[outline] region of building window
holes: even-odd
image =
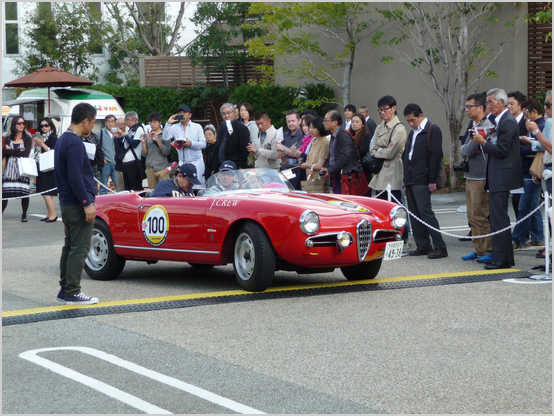
[[[18,13],[17,2],[5,2],[5,51],[6,55],[18,55],[19,53],[18,21]]]

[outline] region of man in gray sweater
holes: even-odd
[[[485,188],[487,164],[487,154],[483,152],[482,146],[470,139],[476,129],[484,137],[489,135],[494,126],[485,115],[486,97],[481,94],[473,94],[466,99],[466,112],[472,122],[467,139],[461,148],[461,153],[467,162],[468,169],[465,173],[466,186],[467,215],[469,224],[471,224],[471,236],[477,236],[490,234],[490,224],[488,219],[489,211],[489,194]],[[476,260],[481,263],[492,261],[492,241],[491,237],[472,239],[474,251],[468,255],[462,257],[464,261]]]

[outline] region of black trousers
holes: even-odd
[[[510,226],[510,220],[508,212],[508,207],[510,191],[504,191],[502,192],[489,192],[489,217],[491,233]],[[511,229],[509,228],[505,232],[492,236],[492,254],[494,262],[510,262],[514,260],[514,255],[512,241]]]
[[[125,190],[130,191],[141,191],[145,188],[143,188],[140,170],[143,166],[141,164],[135,161],[130,163],[124,163],[122,166],[122,170],[124,181]]]
[[[440,226],[432,208],[431,201],[431,193],[428,189],[428,185],[409,185],[405,187],[407,196],[408,209],[419,218],[426,223],[440,230]],[[423,248],[432,246],[435,249],[442,249],[447,247],[440,233],[429,228],[414,218],[411,222],[412,231],[417,248]],[[433,241],[431,245],[431,237]]]

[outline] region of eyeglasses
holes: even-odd
[[[25,122],[16,122],[17,125],[25,125]]]
[[[549,109],[550,108],[552,107],[552,103],[550,102],[545,102],[545,107]]]
[[[229,111],[227,112],[222,112],[222,115],[230,115],[235,113],[233,111]]]
[[[465,108],[469,110],[470,109],[473,107],[478,107],[481,105],[466,105]]]
[[[497,101],[493,101],[489,100],[485,102],[489,105],[497,104],[499,102]]]
[[[378,109],[378,112],[381,113],[385,113],[389,111],[392,107],[387,107],[389,108],[384,109],[386,108],[382,109]]]
[[[50,127],[50,125],[48,124],[41,124],[40,126],[41,128]]]

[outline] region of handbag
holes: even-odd
[[[362,172],[360,173],[355,173],[345,174],[341,175],[341,194],[351,195],[355,195],[364,196],[368,191],[368,183],[364,173]]]
[[[27,157],[18,157],[18,165],[19,171],[21,176],[29,178],[34,178],[38,176],[37,167],[35,160]]]
[[[141,160],[139,160],[135,152],[133,147],[130,148],[135,159],[137,163],[139,168],[140,178],[142,180],[146,179],[147,177],[145,170],[145,169],[142,168],[142,165]]]
[[[52,171],[54,168],[54,151],[52,148],[51,150],[47,152],[43,152],[39,154],[39,168],[40,172],[45,172]]]
[[[544,152],[537,152],[532,163],[532,164],[529,169],[529,173],[533,176],[538,177],[536,178],[542,179],[544,168]]]
[[[301,181],[301,190],[310,193],[324,193],[325,191],[324,183],[324,179],[318,179],[320,178],[316,179]]]
[[[371,157],[369,149],[368,152],[362,158],[362,166],[364,171],[373,174],[378,174],[381,170],[383,166],[385,159],[383,158]],[[391,142],[394,130],[400,123],[397,123],[391,131],[389,138],[389,145]]]
[[[447,183],[447,179],[445,167],[444,162],[444,157],[441,157],[440,162],[439,170],[436,181],[437,189],[438,190],[445,188]],[[432,123],[429,127],[428,137],[427,138],[428,150],[428,154],[430,154],[430,149],[431,133],[433,124]]]

